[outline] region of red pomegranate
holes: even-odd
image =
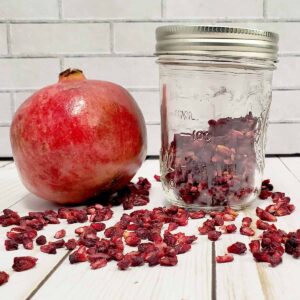
[[[110,82],[91,80],[87,80],[81,71],[68,69],[60,74],[58,83],[44,88],[36,92],[21,105],[14,116],[10,134],[14,159],[18,170],[24,184],[32,193],[42,198],[62,204],[71,203],[80,203],[103,192],[113,193],[128,183],[135,174],[145,158],[146,154],[146,131],[144,119],[140,110],[131,95],[122,87]]]

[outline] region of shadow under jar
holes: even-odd
[[[202,26],[171,25],[159,27],[156,32],[156,54],[158,58],[160,78],[161,112],[161,134],[162,144],[160,156],[161,180],[167,199],[173,204],[192,209],[221,209],[225,206],[241,209],[249,205],[257,198],[263,174],[267,126],[272,94],[272,74],[277,60],[278,42],[278,35],[274,33],[248,29],[223,27]]]

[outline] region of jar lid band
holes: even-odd
[[[210,26],[186,25],[168,25],[159,27],[156,29],[156,55],[178,54],[197,55],[206,55],[232,57],[238,57],[253,58],[277,61],[278,45],[278,34],[271,32],[253,29],[228,27]]]

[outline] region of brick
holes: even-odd
[[[268,128],[267,137],[266,154],[290,154],[299,153],[300,145],[300,136],[299,123],[292,124],[286,123],[288,124],[270,124]]]
[[[219,23],[223,26],[243,27],[275,32],[279,34],[279,53],[290,54],[300,53],[300,36],[294,33],[300,31],[300,22],[291,22],[293,23],[285,22],[274,22],[256,23],[250,22],[252,23],[242,23],[234,23],[230,24],[226,23]]]
[[[9,138],[10,132],[10,127],[0,127],[0,157],[11,157],[12,155],[11,147],[10,142],[10,136]]]
[[[272,18],[288,18],[286,19],[300,18],[300,4],[299,0],[266,0],[266,11],[267,17]]]
[[[270,122],[286,122],[290,121],[295,122],[300,122],[300,90],[282,90],[280,91],[273,91],[273,98],[270,113]]]
[[[4,54],[3,55],[7,54],[7,35],[6,24],[0,24],[0,54]]]
[[[16,58],[12,59],[0,59],[0,68],[1,72],[0,83],[0,89],[20,89],[24,88],[33,89],[40,88],[46,85],[56,82],[60,71],[59,64],[59,59],[55,58],[27,58],[21,59]]]
[[[88,0],[84,1],[84,6],[82,0],[63,0],[63,17],[67,19],[74,19],[78,18],[83,19],[155,19],[161,17],[161,0],[126,0],[126,2],[123,0]]]
[[[15,111],[19,108],[21,104],[33,94],[33,92],[15,92],[13,96],[14,102],[14,107]]]
[[[155,58],[151,57],[99,57],[93,58],[65,58],[65,68],[78,68],[84,71],[87,78],[92,79],[104,80],[114,82],[128,88],[141,88],[145,87],[156,88],[158,87],[158,68],[156,63],[155,65]]]
[[[197,19],[202,18],[206,19],[209,18],[220,18],[224,19],[229,18],[258,18],[263,16],[263,0],[196,0],[165,0],[166,14],[165,14],[167,19],[186,19],[193,18]]]
[[[133,96],[140,108],[144,116],[145,120],[147,124],[160,123],[160,103],[159,92],[157,91],[134,91],[129,93]]]
[[[110,33],[109,24],[87,24],[82,23],[78,24],[11,24],[11,31],[12,35],[11,40],[12,53],[18,55],[34,55],[57,54],[83,54],[108,53],[110,50]]]
[[[160,23],[114,23],[114,49],[116,53],[128,54],[153,54],[155,51],[155,45],[156,41],[155,36],[155,31],[157,27],[164,25]]]
[[[300,71],[300,57],[281,57],[280,56],[277,70],[274,71],[273,87],[276,88],[281,88],[296,89],[300,88],[300,79],[299,75]]]
[[[11,122],[12,115],[11,104],[11,98],[10,93],[0,93],[0,108],[1,106],[0,113],[0,124],[6,124]]]
[[[161,126],[159,125],[148,125],[146,126],[147,130],[147,155],[151,155],[158,156],[160,152],[161,142]]]
[[[0,0],[0,19],[9,20],[21,19],[22,20],[29,20],[52,19],[57,19],[59,14],[58,9],[58,0],[49,0],[45,1],[37,0],[28,0],[24,1],[16,0]]]

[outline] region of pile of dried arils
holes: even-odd
[[[48,254],[56,254],[59,247],[70,251],[69,260],[71,264],[83,262],[89,262],[92,269],[103,268],[109,261],[117,261],[118,268],[122,270],[147,264],[151,266],[159,265],[164,266],[173,266],[177,264],[177,256],[190,250],[193,242],[198,238],[194,235],[189,236],[181,232],[173,233],[178,227],[187,225],[189,219],[198,219],[206,217],[206,219],[198,229],[201,235],[207,235],[209,240],[217,241],[222,234],[229,234],[237,232],[236,224],[224,222],[233,222],[239,214],[229,207],[225,207],[223,211],[190,211],[174,206],[168,208],[160,207],[151,210],[145,209],[134,211],[128,214],[124,213],[120,219],[112,226],[107,228],[104,222],[112,218],[113,212],[110,205],[95,204],[81,209],[73,208],[61,208],[57,211],[49,210],[42,212],[29,212],[27,216],[20,217],[18,213],[9,209],[5,209],[0,217],[0,223],[3,227],[13,226],[7,233],[7,238],[5,242],[5,250],[10,251],[17,250],[21,244],[27,250],[33,249],[35,243],[39,246],[41,251]],[[257,208],[256,213],[259,218],[256,222],[256,228],[263,231],[259,238],[251,241],[248,247],[257,262],[268,262],[272,266],[278,265],[282,260],[283,252],[293,255],[297,259],[300,255],[300,231],[287,233],[266,222],[275,222],[278,217],[292,213],[295,208],[290,202],[290,198],[279,192],[274,192],[269,180],[265,180],[262,184],[260,199],[266,199],[271,196],[273,203],[264,209]],[[112,198],[113,203],[123,203],[124,209],[130,209],[134,206],[147,204],[149,200],[149,190],[152,184],[145,178],[140,178],[136,184],[132,183]],[[89,223],[76,229],[74,238],[64,240],[66,232],[63,228],[55,234],[53,241],[47,241],[46,237],[37,233],[50,224],[60,224],[60,219],[65,219],[68,224],[79,223]],[[228,247],[228,254],[216,257],[218,263],[232,262],[234,258],[232,254],[244,254],[247,250],[246,244],[237,242]],[[37,259],[29,256],[15,257],[12,269],[18,272],[31,269],[36,265]],[[255,231],[251,226],[253,220],[249,217],[244,217],[239,231],[241,235],[255,236]],[[0,285],[6,283],[9,277],[7,273],[0,271]],[[125,246],[135,247],[133,251],[125,253]],[[100,238],[97,233],[104,231],[104,237]],[[155,179],[159,181],[159,176],[155,175]]]

